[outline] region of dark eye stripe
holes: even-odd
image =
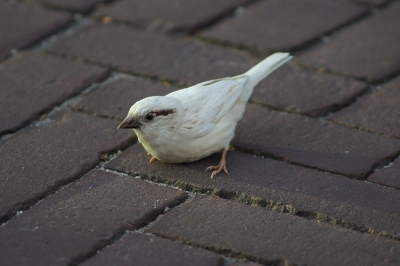
[[[157,116],[167,116],[167,115],[175,113],[175,110],[173,109],[164,109],[166,110],[162,110],[154,111],[151,113]]]

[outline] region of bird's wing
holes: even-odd
[[[181,101],[185,114],[181,128],[183,130],[190,131],[192,137],[200,137],[205,135],[212,131],[215,125],[232,107],[242,92],[247,79],[246,75],[241,77],[221,79],[204,82],[191,87],[173,92],[165,96],[176,98]]]

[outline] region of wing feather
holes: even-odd
[[[176,98],[181,101],[185,114],[181,128],[183,130],[191,133],[191,137],[200,137],[205,135],[212,131],[216,124],[232,107],[242,92],[247,79],[246,75],[238,78],[228,78],[204,82],[191,87],[173,92],[165,96]]]

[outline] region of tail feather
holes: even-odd
[[[283,53],[279,52],[271,55],[249,70],[243,75],[250,77],[248,83],[249,81],[251,88],[255,86],[267,76],[277,69],[278,68],[292,59],[292,56],[288,53]]]

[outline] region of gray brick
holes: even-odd
[[[288,64],[280,68],[265,79],[254,91],[251,100],[255,102],[283,110],[299,113],[314,117],[322,116],[343,106],[354,100],[356,96],[368,88],[366,84],[348,78],[325,73],[320,73],[299,67],[293,64]]]
[[[166,266],[182,265],[205,266],[222,266],[223,262],[221,257],[208,251],[190,247],[182,244],[154,236],[135,233],[131,233],[116,243],[103,250],[94,257],[82,264],[83,266],[112,265],[116,266],[121,265],[134,264],[144,266],[151,266],[155,265]]]
[[[84,114],[59,112],[51,116],[36,126],[25,128],[9,138],[0,143],[1,155],[0,166],[2,170],[0,192],[0,222],[6,219],[8,215],[12,214],[19,209],[24,208],[61,185],[76,179],[99,163],[101,155],[126,147],[136,139],[130,132],[117,131],[118,122]]]
[[[386,9],[379,12],[375,12],[373,16],[343,30],[331,39],[328,43],[319,46],[311,50],[299,58],[304,62],[314,66],[321,67],[344,73],[375,82],[381,81],[388,77],[400,72],[400,34],[398,34],[398,26],[400,23],[400,16],[398,16],[400,9],[400,3],[394,2]]]
[[[97,4],[106,2],[108,0],[57,0],[38,0],[44,3],[46,3],[52,6],[64,8],[83,13],[85,13],[89,11],[94,8]]]
[[[0,28],[0,59],[6,57],[12,49],[22,49],[32,44],[46,36],[58,30],[72,21],[71,16],[41,9],[36,6],[32,6],[21,4],[10,4],[5,1],[0,1],[0,15],[1,19]]]
[[[201,1],[191,0],[176,0],[172,2],[160,0],[150,0],[146,1],[134,0],[117,2],[98,10],[95,14],[102,16],[108,16],[123,21],[131,23],[137,26],[168,31],[179,31],[190,32],[211,22],[220,17],[233,11],[238,6],[249,2],[249,0],[233,0],[229,1],[219,0],[205,0]]]
[[[254,48],[264,53],[274,51],[288,51],[299,48],[319,38],[323,35],[348,22],[361,16],[366,14],[367,10],[343,1],[329,1],[307,0],[300,1],[294,0],[270,0],[257,3],[245,10],[243,15],[235,17],[205,31],[202,36],[222,41]]]
[[[398,78],[384,85],[379,89],[366,96],[361,98],[355,103],[333,115],[330,119],[338,123],[348,125],[352,127],[361,128],[371,131],[377,132],[398,138],[400,138],[400,78]]]
[[[397,241],[384,239],[377,236],[365,235],[347,229],[343,229],[297,217],[266,210],[259,207],[251,206],[211,197],[199,196],[184,204],[179,206],[153,223],[147,231],[173,239],[191,243],[217,250],[230,251],[257,258],[260,262],[275,264],[318,265],[399,265],[400,243]]]
[[[38,117],[45,112],[51,110],[55,105],[59,104],[87,87],[93,82],[103,78],[107,75],[108,71],[106,69],[81,63],[37,53],[27,53],[18,56],[0,65],[0,135],[6,133],[12,132],[20,128]]]
[[[172,38],[159,34],[140,31],[121,26],[114,26],[94,25],[85,28],[70,37],[50,46],[49,51],[80,57],[98,63],[112,66],[117,69],[149,76],[156,76],[163,79],[169,79],[187,82],[196,83],[216,78],[242,74],[259,61],[243,53],[212,46],[190,39],[180,39]]]
[[[400,189],[400,159],[398,158],[393,162],[385,168],[382,169],[377,172],[373,173],[368,179],[368,181],[379,183],[383,185]]]
[[[367,132],[339,126],[325,121],[301,117],[297,115],[289,115],[284,113],[271,111],[256,105],[248,105],[246,114],[238,126],[233,144],[241,149],[250,151],[255,154],[276,156],[287,161],[342,174],[357,178],[364,178],[376,165],[385,163],[400,151],[400,140],[385,137]]]
[[[227,165],[230,175],[228,176],[222,173],[212,180],[209,173],[204,172],[205,168],[211,165],[215,165],[220,159],[221,154],[216,154],[202,160],[188,164],[165,164],[158,162],[149,163],[149,158],[141,145],[137,144],[125,151],[114,160],[109,162],[105,167],[135,176],[140,175],[144,178],[154,181],[174,185],[190,191],[215,194],[225,197],[256,204],[264,204],[270,208],[297,213],[310,213],[323,221],[328,215],[333,223],[346,225],[364,230],[386,232],[390,235],[400,237],[400,194],[395,190],[386,188],[382,186],[327,173],[288,164],[274,160],[256,157],[238,152],[228,152]]]
[[[149,184],[140,180],[125,176],[120,176],[102,171],[94,171],[80,180],[69,185],[54,195],[47,198],[21,215],[16,217],[0,229],[0,253],[3,265],[67,265],[74,259],[78,259],[103,246],[115,236],[120,235],[126,230],[131,230],[143,226],[164,211],[165,207],[172,207],[185,199],[186,194],[169,188]]]

